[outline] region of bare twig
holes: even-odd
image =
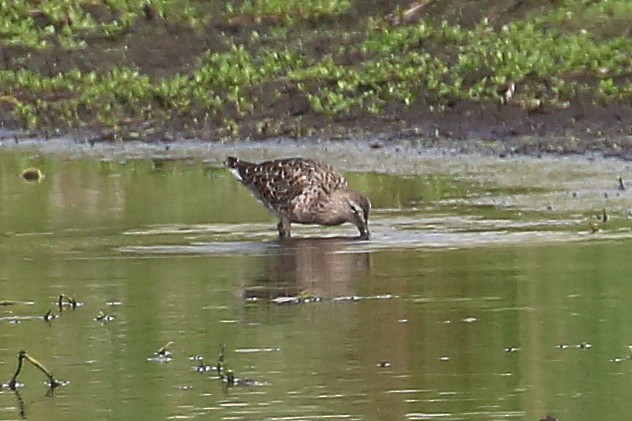
[[[19,352],[18,359],[18,365],[15,373],[11,379],[8,383],[9,388],[13,390],[17,389],[16,388],[16,382],[17,378],[21,371],[23,364],[23,360],[26,353],[26,352],[22,350]]]
[[[171,351],[168,349],[173,343],[174,342],[170,341],[154,353],[156,354],[155,355],[163,356],[167,356],[171,355]]]
[[[45,374],[49,381],[49,387],[54,388],[62,384],[62,383],[55,379],[53,373],[44,366],[38,361],[34,358],[29,355],[25,350],[21,350],[18,355],[18,365],[15,373],[9,382],[8,385],[10,389],[15,390],[17,382],[17,378],[21,371],[22,370],[23,362],[25,359],[29,361],[41,371]]]
[[[58,306],[60,310],[61,311],[65,304],[69,306],[74,310],[77,306],[77,301],[72,297],[68,296],[64,294],[60,294],[58,298]]]

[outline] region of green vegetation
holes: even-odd
[[[506,11],[505,20],[486,17],[484,9],[472,24],[461,23],[463,16],[429,12],[406,24],[394,26],[380,10],[352,11],[350,0],[306,1],[256,0],[237,2],[198,2],[187,0],[147,1],[139,0],[77,1],[41,0],[36,6],[25,0],[0,0],[0,44],[5,50],[5,69],[0,71],[0,110],[11,116],[2,122],[33,130],[78,128],[109,129],[130,138],[131,128],[149,133],[159,127],[191,132],[210,130],[219,136],[305,134],[315,129],[303,120],[315,116],[315,125],[348,115],[379,115],[387,107],[392,110],[420,107],[439,113],[461,101],[483,104],[506,103],[529,110],[542,107],[567,108],[578,96],[587,96],[593,102],[629,101],[632,97],[632,43],[625,25],[632,17],[632,6],[627,0],[559,1],[546,7],[535,6],[520,14]],[[175,36],[178,30],[193,31],[185,43],[202,43],[211,34],[216,38],[199,54],[165,50],[164,74],[154,71],[140,58],[130,58],[125,52],[136,27],[150,25],[157,38],[145,40],[148,49],[160,47],[160,40]],[[118,52],[117,60],[77,61],[75,51],[92,49],[105,53]],[[51,56],[59,57],[66,67],[63,72],[48,65]],[[293,110],[293,104],[302,100],[306,105]]]
[[[289,23],[297,20],[318,18],[343,13],[347,11],[351,5],[351,0],[252,0],[243,2],[237,9],[230,1],[226,6],[226,13],[229,18],[234,18],[244,16],[250,17],[257,21],[267,20],[275,20],[278,22]]]

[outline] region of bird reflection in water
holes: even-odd
[[[354,294],[352,282],[370,270],[370,253],[352,249],[358,242],[348,238],[334,237],[332,238],[297,238],[285,239],[276,243],[268,249],[266,262],[263,272],[263,276],[255,281],[253,286],[243,291],[247,300],[268,300],[285,296],[297,296],[304,292],[314,296],[328,298],[350,295]]]

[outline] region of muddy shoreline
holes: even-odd
[[[63,155],[70,159],[91,156],[109,159],[116,157],[123,159],[160,159],[172,160],[201,159],[213,166],[220,165],[228,154],[243,154],[251,159],[269,159],[285,156],[306,156],[329,160],[334,157],[345,162],[344,167],[351,170],[370,170],[371,166],[365,165],[363,157],[368,157],[377,153],[389,158],[383,164],[390,165],[402,159],[407,160],[426,155],[449,157],[457,155],[480,155],[502,159],[525,157],[554,159],[558,158],[575,157],[581,160],[604,159],[613,159],[625,162],[632,162],[632,138],[628,136],[612,135],[575,137],[571,136],[508,136],[502,139],[467,138],[457,139],[427,136],[414,129],[388,133],[365,133],[361,135],[339,135],[334,137],[274,138],[253,141],[245,140],[221,140],[193,139],[176,134],[171,137],[147,141],[142,139],[124,142],[112,141],[96,142],[75,134],[45,138],[39,135],[12,131],[0,131],[0,150],[31,150],[38,154]],[[375,170],[390,172],[406,172],[409,166],[403,165],[399,168],[375,168]]]

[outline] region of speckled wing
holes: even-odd
[[[270,209],[283,214],[294,213],[297,207],[307,209],[318,206],[335,190],[347,188],[346,180],[330,166],[316,161],[297,158],[286,159],[263,162],[259,164],[254,164],[236,160],[232,162],[227,161],[227,165],[244,184]]]

